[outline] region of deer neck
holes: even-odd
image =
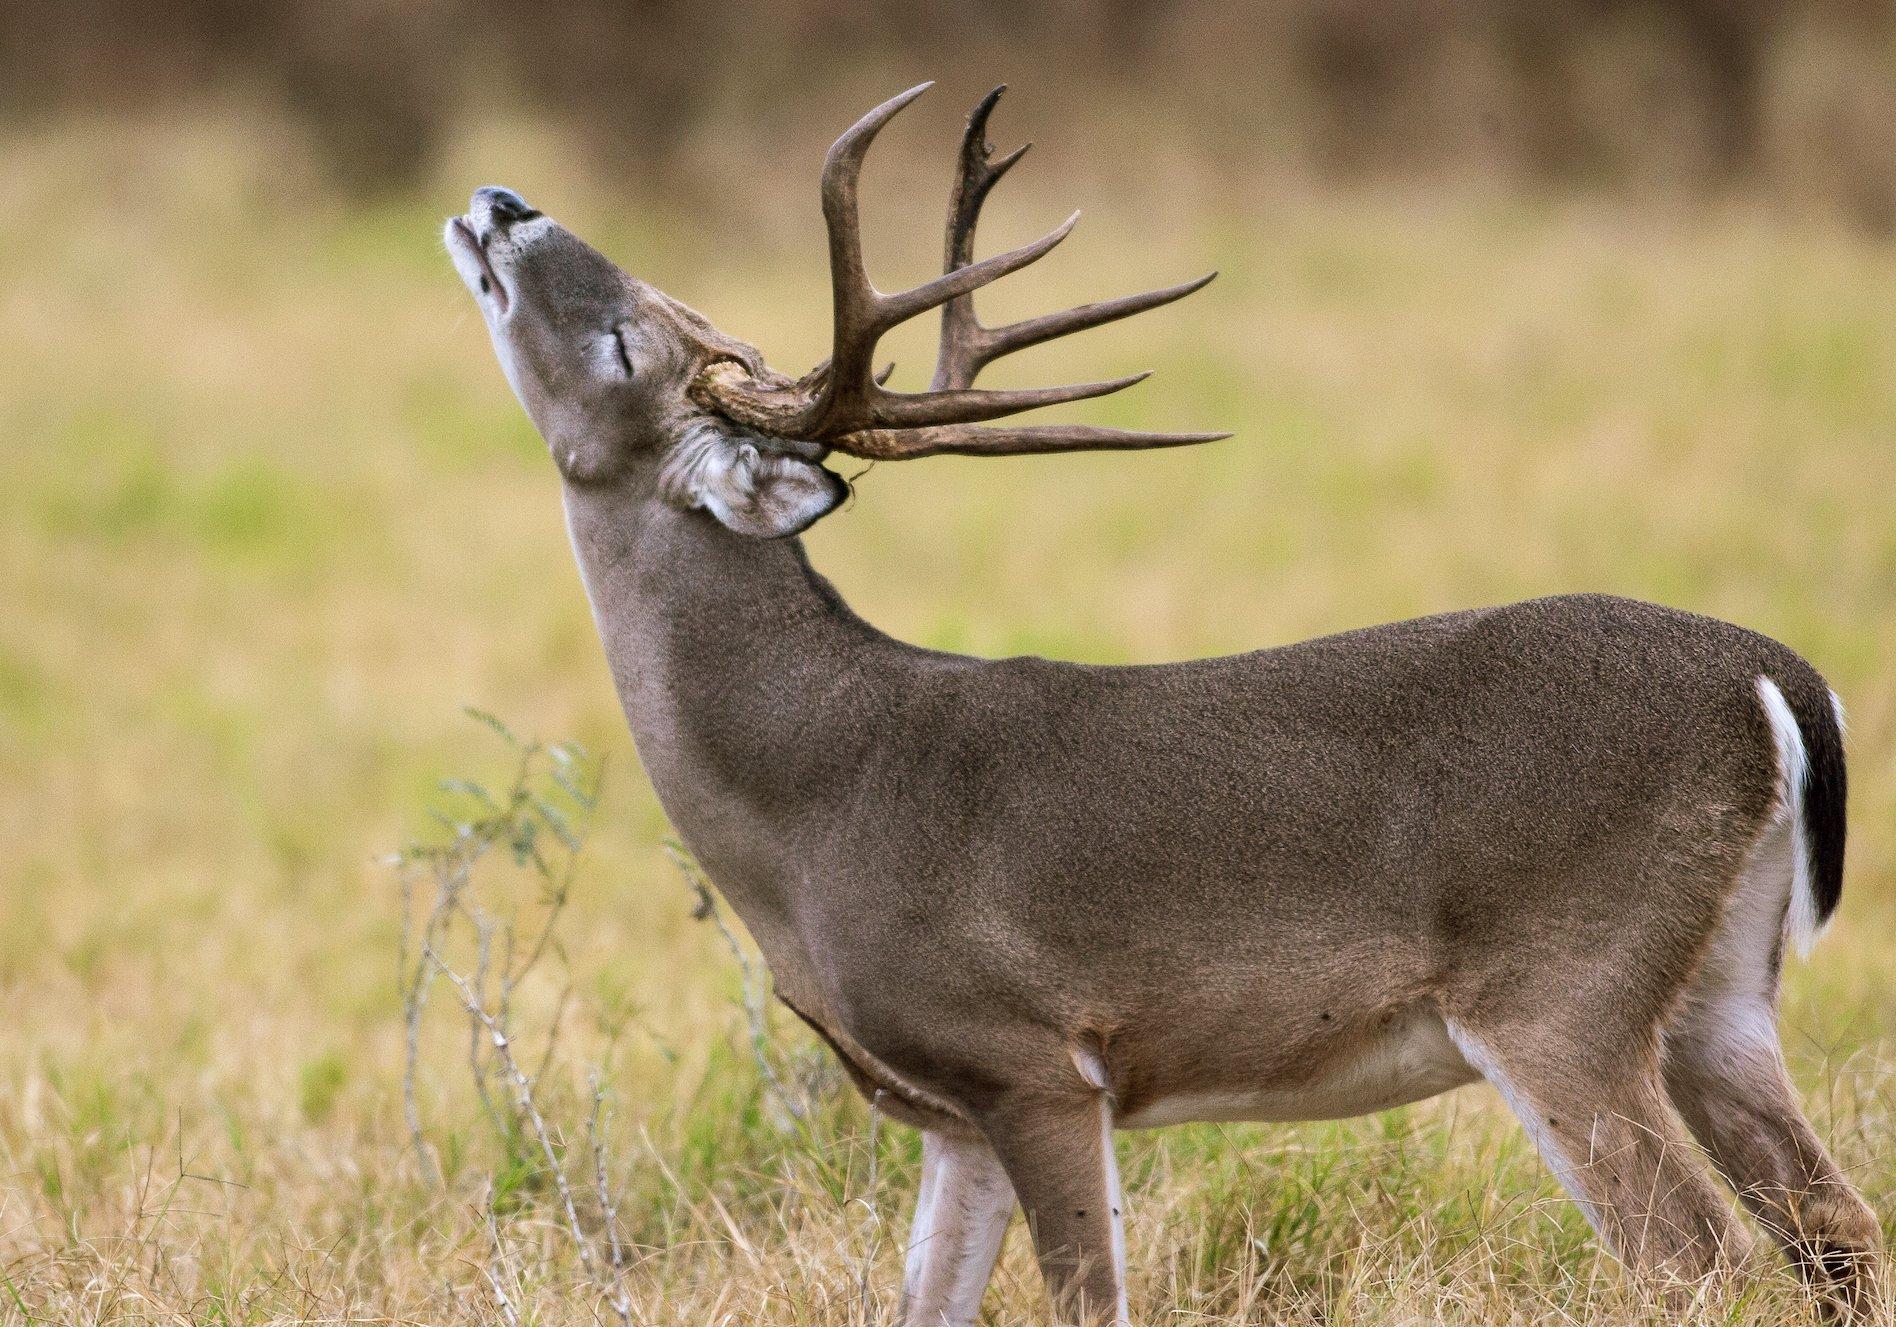
[[[732,533],[703,513],[680,511],[631,486],[566,488],[568,525],[615,683],[643,765],[671,822],[755,929],[758,911],[780,911],[787,883],[796,876],[796,845],[828,821],[858,756],[914,652],[866,625],[810,566],[798,539],[760,540]]]

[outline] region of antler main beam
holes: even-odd
[[[1055,313],[993,329],[980,325],[972,307],[972,292],[1043,257],[1070,233],[1078,213],[1041,239],[981,262],[971,261],[975,228],[986,194],[1027,149],[1023,147],[995,162],[985,138],[986,122],[1004,87],[989,92],[970,117],[951,200],[942,276],[902,292],[879,292],[868,277],[861,242],[858,181],[868,150],[883,126],[933,84],[923,83],[874,108],[839,138],[826,156],[821,189],[832,277],[833,345],[828,363],[794,384],[755,381],[734,363],[715,364],[698,382],[699,393],[730,417],[783,436],[813,440],[859,456],[893,459],[947,452],[998,454],[1094,448],[1143,448],[1211,441],[1228,434],[1147,434],[1086,426],[974,427],[981,421],[1120,391],[1148,374],[1066,386],[1003,390],[976,390],[972,381],[986,364],[1005,354],[1171,302],[1204,286],[1212,277]],[[892,392],[872,370],[877,343],[890,329],[937,306],[943,309],[938,364],[931,390],[915,393]]]

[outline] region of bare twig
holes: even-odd
[[[497,1133],[505,1133],[505,1127],[489,1087],[490,1072],[483,1059],[482,1030],[478,1020],[468,1017],[468,1056],[472,1080],[484,1113]],[[473,928],[476,936],[476,964],[474,978],[477,987],[484,987],[490,967],[492,950],[492,929],[490,925],[477,923]]]
[[[404,1011],[404,1068],[402,1086],[403,1112],[412,1145],[426,1182],[436,1188],[442,1182],[439,1170],[426,1144],[419,1112],[416,1084],[421,1022],[426,998],[425,984],[411,974],[411,954],[414,948],[414,881],[411,872],[404,870],[400,873],[402,924],[398,961],[398,988]]]
[[[507,1327],[518,1327],[519,1319],[517,1311],[501,1280],[500,1271],[506,1270],[507,1262],[506,1253],[495,1216],[490,1183],[483,1205],[485,1225],[492,1253],[492,1262],[482,1265],[482,1270],[494,1297],[498,1313]]]
[[[567,966],[559,930],[582,856],[585,822],[596,801],[599,773],[572,747],[523,743],[491,716],[476,715],[509,743],[518,756],[512,783],[500,796],[468,781],[442,785],[474,809],[466,817],[435,813],[452,835],[445,844],[411,848],[399,856],[403,918],[398,981],[405,1021],[404,1114],[426,1178],[435,1187],[445,1183],[420,1116],[418,1082],[424,1015],[433,979],[446,978],[468,1020],[467,1063],[483,1110],[510,1152],[523,1144],[538,1154],[532,1165],[554,1187],[562,1226],[584,1274],[623,1327],[633,1327],[633,1308],[623,1283],[627,1263],[610,1182],[612,1168],[605,1138],[605,1090],[597,1069],[589,1077],[594,1095],[586,1126],[591,1189],[600,1206],[601,1233],[591,1233],[581,1218],[582,1193],[569,1176],[562,1133],[541,1102],[540,1084],[554,1068],[574,992],[570,979],[562,986],[536,1056],[525,1057],[514,1029],[516,995],[549,958]],[[493,849],[502,848],[543,884],[538,923],[524,937],[517,911],[494,917],[474,893],[474,871]],[[506,1232],[494,1183],[489,1179],[483,1199],[491,1258],[481,1269],[501,1322],[519,1327],[518,1281],[508,1267]],[[608,1024],[607,1052],[630,1019],[629,1013]],[[471,968],[457,969],[449,950],[470,954]],[[555,803],[562,796],[578,811],[570,815]],[[432,890],[424,901],[418,887],[423,880]]]
[[[587,1140],[593,1163],[594,1182],[607,1244],[609,1260],[615,1274],[622,1275],[627,1267],[619,1229],[617,1202],[611,1191],[607,1152],[603,1141],[606,1089],[596,1073],[588,1077],[593,1098],[587,1124]]]
[[[536,1100],[534,1080],[522,1070],[512,1052],[512,1042],[503,1025],[485,1008],[468,979],[444,963],[431,949],[427,955],[436,972],[447,978],[459,994],[468,1013],[479,1020],[491,1038],[495,1060],[513,1092],[515,1105],[539,1147],[560,1201],[568,1230],[585,1274],[604,1292],[620,1321],[629,1327],[632,1321],[630,1303],[616,1277],[604,1276],[591,1240],[580,1223],[573,1192],[557,1144]]]
[[[443,1184],[439,1165],[426,1142],[419,1111],[417,1083],[421,1028],[428,995],[427,968],[419,954],[439,939],[468,879],[469,860],[463,851],[464,841],[457,836],[457,842],[434,856],[430,863],[436,890],[417,937],[415,898],[415,860],[411,857],[399,858],[403,919],[398,978],[403,1003],[405,1031],[403,1089],[404,1116],[425,1181],[434,1188]]]
[[[869,1237],[864,1243],[858,1271],[858,1293],[863,1323],[872,1323],[875,1319],[875,1309],[871,1289],[871,1279],[876,1256],[882,1242],[883,1232],[877,1198],[879,1187],[879,1135],[882,1113],[880,1109],[883,1093],[878,1088],[870,1103],[870,1118],[867,1142],[869,1164],[865,1196],[862,1200],[868,1213]]]

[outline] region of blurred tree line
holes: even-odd
[[[1263,168],[1287,158],[1323,177],[1488,169],[1567,187],[1661,184],[1694,192],[1748,190],[1820,203],[1879,230],[1896,222],[1896,0],[1257,0],[1061,0],[1032,6],[1003,0],[785,0],[747,8],[682,0],[299,0],[64,0],[56,5],[16,4],[0,26],[0,113],[17,122],[89,108],[127,111],[230,89],[264,95],[303,122],[336,177],[362,192],[402,186],[425,172],[459,108],[493,102],[565,119],[613,169],[664,178],[707,124],[759,129],[819,106],[834,121],[913,75],[987,81],[1051,69],[1077,115],[1117,115],[1177,132],[1218,160]]]

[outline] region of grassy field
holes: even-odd
[[[709,223],[639,211],[585,186],[545,136],[501,126],[458,147],[438,195],[347,209],[322,200],[269,136],[189,122],[74,127],[0,147],[0,835],[0,1323],[595,1322],[614,1313],[585,1274],[533,1141],[486,1123],[450,989],[435,985],[414,1083],[438,1184],[403,1123],[402,894],[388,852],[430,832],[443,778],[506,783],[514,756],[463,705],[605,757],[606,792],[561,925],[566,944],[518,992],[521,1046],[563,1028],[540,1093],[580,1176],[586,1078],[616,1027],[605,1143],[631,1265],[622,1280],[637,1322],[817,1324],[889,1320],[917,1143],[840,1092],[804,1036],[773,1016],[765,1059],[807,1113],[787,1122],[749,1038],[741,973],[660,845],[666,830],[624,735],[565,539],[552,467],[509,395],[435,233],[472,183],[499,176],[790,369],[814,360],[827,332],[812,197]],[[1852,865],[1840,924],[1792,980],[1785,1034],[1814,1118],[1880,1211],[1896,1215],[1896,987],[1885,962],[1896,885],[1896,254],[1852,236],[1739,214],[1675,216],[1506,199],[1332,196],[1244,204],[1222,191],[1093,189],[1075,201],[1023,191],[997,201],[994,244],[1080,202],[1106,218],[989,311],[999,315],[1224,268],[1194,304],[1045,353],[1025,371],[1050,382],[1156,366],[1154,381],[1089,418],[1235,429],[1219,447],[1152,455],[880,466],[810,539],[813,558],[873,622],[934,647],[1109,661],[1155,660],[1247,648],[1406,615],[1571,589],[1611,590],[1728,617],[1785,639],[1824,669],[1851,707]],[[1654,1311],[1626,1290],[1489,1091],[1472,1088],[1428,1105],[1343,1124],[1125,1135],[1134,1308],[1151,1323],[1639,1321]],[[920,210],[878,185],[874,235],[895,270],[923,271],[936,242],[936,188]],[[995,1323],[1034,1321],[1042,1293],[1017,1229],[989,1302]],[[1780,1281],[1705,1311],[1722,1322],[1796,1321],[1800,1302]],[[495,852],[475,872],[482,896],[536,917],[535,879]]]

